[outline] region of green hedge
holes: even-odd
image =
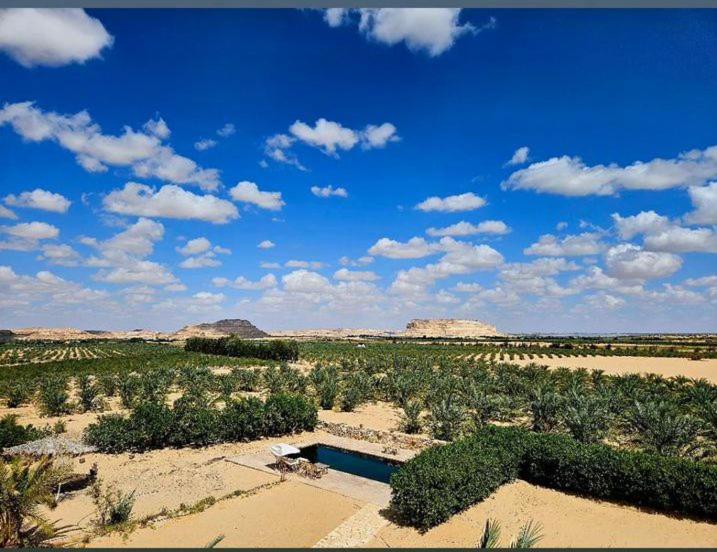
[[[48,431],[38,429],[31,425],[24,426],[17,423],[18,416],[13,414],[8,414],[0,419],[0,450],[6,447],[10,447],[22,444],[31,441],[42,438],[48,435]]]
[[[179,398],[173,408],[152,402],[139,402],[128,416],[113,414],[101,416],[96,423],[90,424],[85,431],[84,441],[104,452],[115,453],[127,451],[141,451],[172,446],[202,446],[222,442],[247,441],[263,436],[273,436],[313,430],[317,422],[317,410],[313,402],[299,395],[282,393],[268,397],[265,403],[255,398],[232,400],[221,410],[197,403],[191,399]]]
[[[267,360],[286,361],[296,361],[299,357],[299,350],[297,342],[280,340],[264,341],[252,341],[240,339],[235,337],[210,338],[192,337],[185,342],[185,351],[189,351],[235,357],[247,357]]]
[[[535,484],[597,498],[619,501],[672,513],[692,515],[713,520],[717,519],[717,468],[688,460],[648,453],[617,450],[605,445],[584,445],[566,436],[535,433],[520,429],[489,426],[473,436],[447,445],[426,450],[407,463],[391,477],[392,506],[405,522],[422,529],[427,529],[445,521],[455,514],[486,498],[501,485],[518,477]]]

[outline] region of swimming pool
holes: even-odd
[[[320,444],[316,444],[301,448],[300,455],[312,462],[319,462],[327,465],[332,469],[355,475],[384,483],[389,483],[391,474],[400,468],[400,463],[379,457]]]

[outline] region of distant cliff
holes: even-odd
[[[410,321],[407,325],[403,335],[409,337],[429,337],[440,338],[463,337],[467,338],[476,337],[501,336],[502,334],[497,331],[496,327],[477,320],[441,319],[415,319]]]

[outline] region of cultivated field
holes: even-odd
[[[101,485],[63,494],[55,508],[41,507],[47,518],[74,529],[50,541],[75,546],[204,546],[223,534],[218,546],[312,546],[318,543],[337,546],[477,546],[488,518],[501,522],[504,545],[530,520],[543,525],[538,546],[717,546],[717,514],[711,502],[717,491],[717,363],[713,344],[607,343],[479,343],[304,342],[296,349],[247,345],[223,347],[200,340],[189,351],[163,344],[114,342],[50,344],[30,343],[4,345],[0,350],[0,419],[0,447],[54,434],[95,445],[99,451],[54,462],[80,474],[96,463]],[[293,474],[284,479],[270,469],[257,469],[231,459],[262,455],[274,443],[321,442],[340,435],[352,448],[419,460],[431,438],[441,443],[488,438],[481,450],[499,450],[503,434],[491,435],[490,428],[517,428],[532,462],[544,462],[557,446],[581,459],[599,485],[582,478],[519,470],[517,479],[500,480],[481,500],[468,496],[450,506],[453,473],[442,474],[442,466],[463,465],[460,448],[431,461],[435,479],[445,478],[429,518],[421,519],[395,495],[403,483],[396,481],[392,503],[370,502],[350,484],[329,487]],[[664,494],[656,496],[655,484],[636,479],[632,487],[646,489],[639,505],[625,490],[624,476],[619,489],[612,489],[603,455],[615,466],[623,463],[641,478],[652,478],[657,468]],[[689,497],[674,493],[667,483],[691,469],[691,475]],[[410,463],[398,473],[421,478]],[[423,492],[415,501],[425,501],[430,485],[414,485]],[[463,479],[456,488],[479,489]],[[117,517],[99,515],[109,508]]]

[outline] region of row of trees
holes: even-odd
[[[297,342],[280,340],[264,341],[252,341],[231,337],[226,337],[214,339],[208,338],[195,337],[187,340],[185,344],[185,350],[195,352],[234,357],[241,357],[280,361],[296,361],[299,357],[299,348]]]

